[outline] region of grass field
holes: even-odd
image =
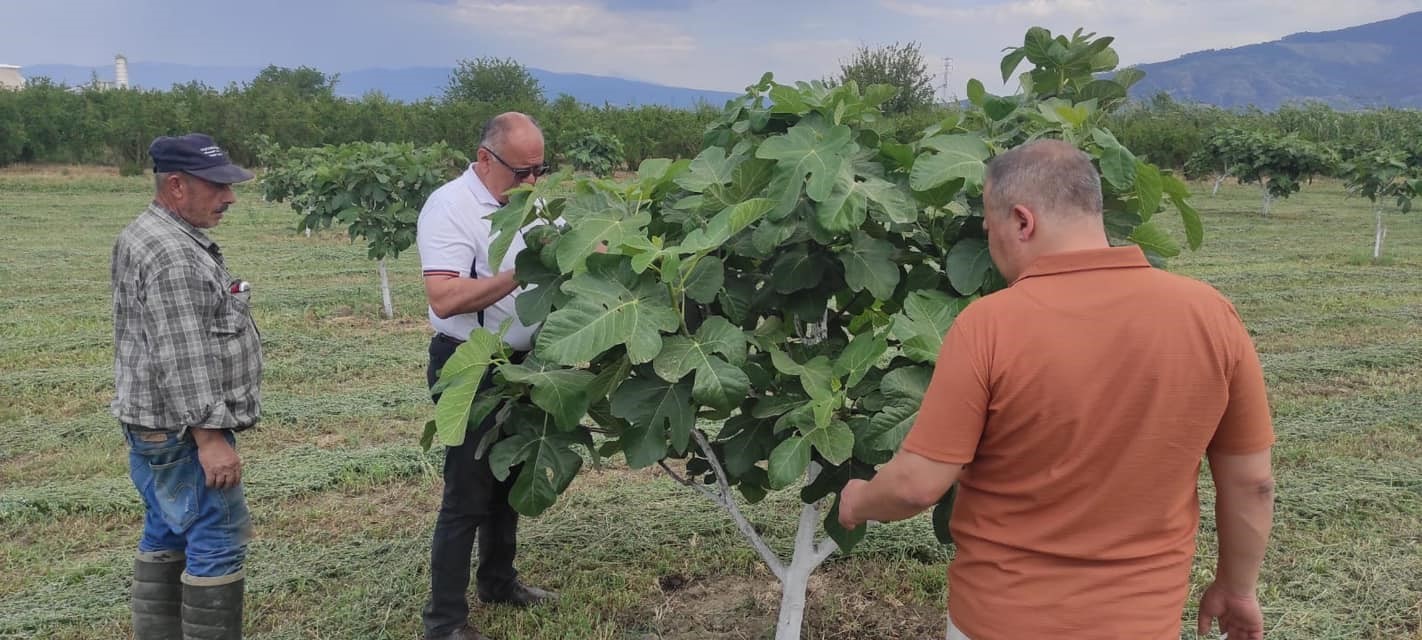
[[[1370,264],[1371,216],[1367,202],[1346,198],[1338,184],[1323,182],[1276,206],[1270,219],[1259,218],[1257,190],[1229,185],[1214,198],[1201,186],[1196,201],[1206,218],[1206,246],[1171,263],[1172,269],[1210,281],[1235,301],[1260,347],[1276,416],[1277,516],[1261,589],[1270,639],[1422,638],[1422,215],[1392,216],[1384,265]],[[392,274],[398,319],[381,321],[375,265],[337,231],[306,238],[293,232],[296,216],[244,187],[227,219],[214,233],[234,274],[253,282],[253,304],[267,354],[262,427],[240,439],[257,536],[248,556],[247,631],[250,638],[416,638],[426,589],[429,538],[439,494],[438,453],[422,454],[416,440],[431,411],[423,383],[428,334],[415,252],[400,257]],[[106,410],[113,391],[108,251],[115,236],[149,200],[149,181],[90,169],[11,170],[0,178],[0,638],[116,638],[127,634],[127,586],[140,518],[120,431]],[[554,508],[522,526],[520,567],[529,582],[562,591],[562,605],[526,611],[475,605],[475,623],[496,638],[634,639],[769,638],[778,598],[774,581],[719,509],[658,473],[615,466],[586,470]],[[936,544],[925,519],[879,527],[850,557],[834,556],[813,579],[805,638],[941,638],[948,550]],[[790,492],[748,510],[782,550],[788,547],[793,525]],[[1201,589],[1213,567],[1213,525],[1207,502],[1193,586]]]

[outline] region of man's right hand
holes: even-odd
[[[191,428],[198,450],[198,457],[206,479],[206,487],[224,489],[237,486],[241,480],[242,461],[239,455],[227,440],[225,430],[213,429]]]
[[[1212,583],[1201,597],[1197,622],[1197,635],[1203,637],[1210,631],[1214,621],[1218,620],[1221,633],[1227,635],[1229,640],[1261,640],[1263,636],[1263,617],[1257,598],[1253,593],[1245,594],[1230,593],[1216,583]]]

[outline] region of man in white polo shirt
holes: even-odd
[[[429,319],[436,333],[430,344],[427,380],[432,388],[440,369],[473,329],[483,327],[495,332],[505,320],[512,320],[503,340],[519,354],[531,351],[534,327],[519,323],[514,302],[519,289],[514,277],[514,259],[525,246],[522,237],[516,235],[500,266],[488,264],[493,232],[487,216],[508,201],[507,191],[524,183],[530,184],[547,172],[543,136],[536,122],[525,114],[510,112],[492,118],[484,127],[475,162],[462,175],[437,189],[423,206],[418,223],[417,239],[429,308]],[[467,436],[463,444],[446,450],[443,497],[433,536],[431,555],[431,595],[422,615],[427,639],[470,640],[484,638],[468,622],[468,590],[472,549],[477,535],[479,551],[477,577],[478,596],[482,602],[524,606],[555,598],[555,594],[520,583],[514,564],[518,515],[507,502],[514,474],[502,483],[493,476],[487,456],[475,458],[479,437],[493,425],[493,414]]]

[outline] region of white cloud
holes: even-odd
[[[513,1],[455,0],[447,9],[455,19],[482,35],[500,40],[516,51],[520,62],[552,70],[648,77],[669,83],[675,79],[661,72],[674,69],[697,53],[698,41],[679,26],[667,20],[667,16],[645,11],[613,11],[604,4],[587,0],[535,0]]]
[[[803,40],[773,40],[757,46],[750,53],[749,65],[760,64],[762,69],[747,68],[745,75],[752,81],[759,78],[750,76],[766,71],[774,71],[777,82],[789,84],[801,80],[809,81],[823,79],[837,71],[841,60],[847,60],[862,42],[849,39],[807,39]]]
[[[979,20],[986,19],[1000,21],[1016,20],[1024,17],[1037,18],[1061,15],[1092,15],[1107,8],[1102,0],[1018,0],[993,4],[963,7],[953,6],[943,6],[927,2],[908,0],[881,0],[880,4],[893,11],[914,17],[953,20]]]
[[[1422,0],[1351,0],[1344,5],[1334,0],[1133,0],[1126,2],[1107,0],[1005,0],[972,6],[927,0],[879,0],[879,5],[891,13],[914,20],[913,36],[954,58],[953,85],[961,88],[968,78],[975,77],[999,89],[1001,48],[1019,45],[1028,27],[1043,26],[1058,34],[1068,34],[1077,28],[1116,38],[1113,44],[1125,65],[1163,61],[1197,50],[1227,48],[1274,40],[1295,32],[1332,30],[1390,18],[1422,8]]]

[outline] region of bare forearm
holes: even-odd
[[[869,521],[887,522],[909,518],[933,506],[955,483],[962,468],[960,464],[938,462],[910,452],[901,451],[870,481],[850,480],[842,490],[839,515],[840,525],[851,529]]]
[[[866,521],[888,522],[907,519],[924,511],[926,507],[906,498],[886,482],[871,482],[855,514]]]
[[[445,317],[481,311],[491,306],[514,291],[517,287],[513,271],[505,271],[491,278],[446,278],[436,282],[427,282],[427,292],[432,307],[438,316]]]
[[[865,521],[887,522],[907,519],[922,512],[933,505],[954,481],[944,473],[925,473],[912,467],[901,455],[883,467],[877,475],[868,483],[856,501],[855,516]]]
[[[1256,588],[1259,572],[1266,550],[1272,522],[1273,500],[1273,484],[1268,480],[1241,486],[1219,485],[1217,489],[1216,517],[1219,542],[1219,553],[1216,582],[1230,592],[1240,594],[1253,594]]]

